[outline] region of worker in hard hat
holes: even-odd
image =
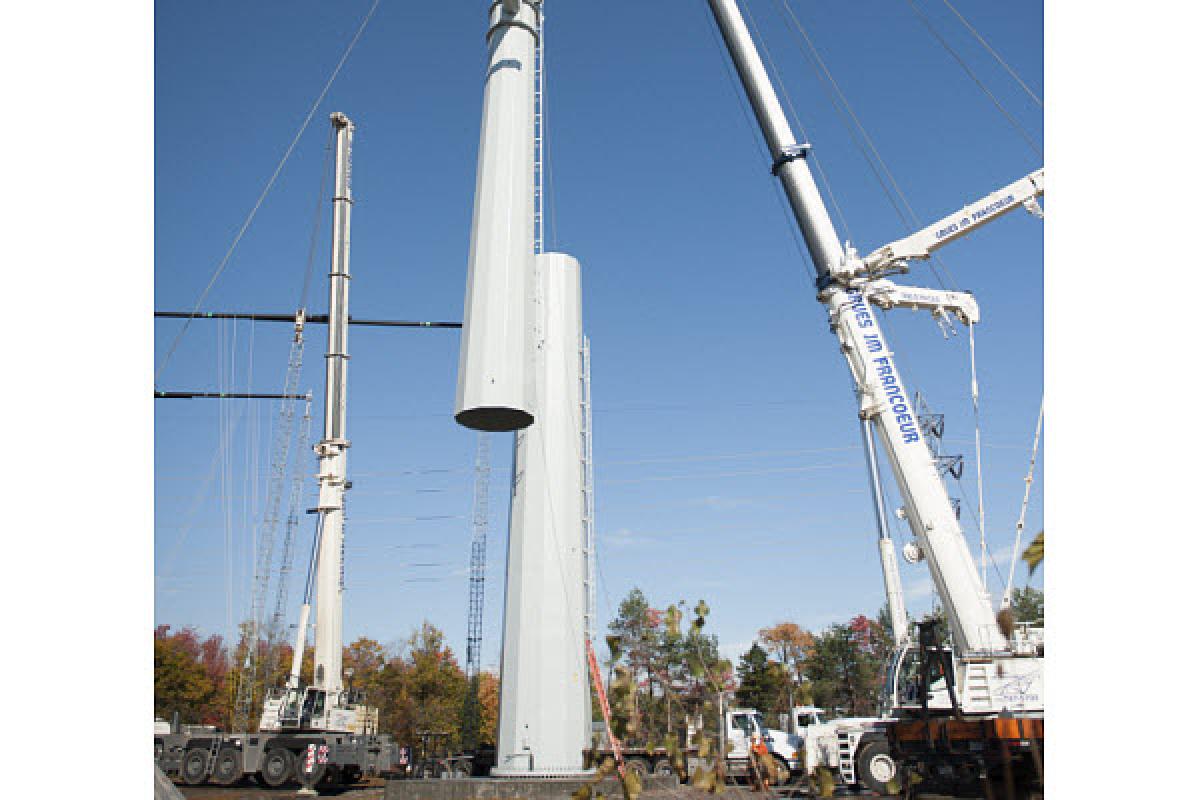
[[[766,743],[760,735],[756,733],[752,736],[750,751],[754,775],[762,791],[769,791],[769,780],[771,765],[771,758]]]

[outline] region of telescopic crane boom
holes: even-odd
[[[350,701],[343,682],[342,656],[343,582],[343,557],[345,494],[348,488],[346,454],[350,444],[346,436],[347,379],[348,349],[349,239],[351,196],[351,150],[354,125],[344,113],[330,115],[335,134],[335,182],[329,296],[328,337],[326,357],[325,410],[323,437],[315,448],[318,460],[317,528],[296,638],[296,645],[285,691],[268,697],[259,727],[264,730],[295,729],[322,731],[352,731],[362,727],[361,715],[370,711]],[[314,593],[315,597],[314,663],[313,684],[303,687],[300,672]]]
[[[921,434],[915,410],[908,398],[897,365],[869,302],[873,288],[868,281],[855,277],[859,261],[853,249],[844,250],[806,160],[810,145],[796,141],[735,0],[708,0],[773,158],[772,171],[780,180],[817,270],[818,300],[827,307],[830,324],[849,366],[859,404],[859,417],[870,422],[887,457],[903,499],[905,517],[927,561],[937,590],[944,604],[958,655],[1003,650],[1005,644],[947,493]]]

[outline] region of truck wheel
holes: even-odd
[[[325,779],[327,770],[327,764],[314,763],[310,774],[305,772],[305,757],[295,758],[294,779],[302,785],[306,785],[315,787]]]
[[[266,753],[257,776],[263,784],[271,788],[278,788],[282,786],[292,777],[293,767],[293,758],[291,752],[282,748],[272,748]]]
[[[674,774],[674,770],[671,763],[670,759],[666,757],[660,757],[653,763],[653,774],[657,776],[663,776],[668,777]]]
[[[241,752],[234,747],[223,747],[219,752],[213,768],[212,783],[223,786],[230,786],[236,783],[241,779],[243,772],[243,765]]]
[[[359,767],[355,766],[347,766],[342,769],[342,782],[348,785],[352,785],[359,782],[362,778],[363,773]]]
[[[181,769],[181,776],[185,784],[192,786],[203,784],[208,778],[208,750],[200,748],[192,748],[185,753]]]
[[[639,779],[643,779],[647,777],[650,772],[650,766],[646,759],[638,757],[634,757],[626,760],[626,768],[630,771],[636,773]]]
[[[885,741],[873,740],[863,744],[859,750],[855,765],[859,785],[871,791],[884,795],[888,794],[888,783],[896,779],[898,775],[898,767]]]

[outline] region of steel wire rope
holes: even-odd
[[[900,346],[898,346],[894,337],[889,337],[887,340],[893,356],[899,361],[905,363],[917,363],[910,361]],[[916,389],[916,382],[911,382],[905,387],[911,398],[915,392],[927,400],[929,396],[926,391]],[[980,522],[972,508],[960,499],[960,505],[965,505],[975,525],[975,531],[980,532]],[[960,478],[956,477],[955,481],[965,498],[967,490]],[[877,323],[882,331],[884,327],[882,318],[877,316]],[[993,558],[993,566],[995,569],[995,563]]]
[[[793,10],[788,0],[776,0],[785,16],[785,22],[790,21],[804,46],[800,48],[816,73],[841,121],[869,167],[900,220],[910,233],[920,229],[920,221],[906,195],[823,59],[805,28]],[[932,271],[941,288],[946,288],[946,279],[955,289],[959,288],[950,275],[949,267],[935,254],[930,265]],[[937,269],[938,264],[947,273],[945,281]],[[854,124],[849,125],[847,118]]]
[[[783,96],[792,122],[798,127],[806,143],[812,141],[796,110],[780,71],[777,66],[766,39],[761,33],[755,17],[747,4],[746,13],[765,54],[776,83]],[[805,159],[812,162],[828,196],[847,238],[851,240],[855,239],[850,226],[837,200],[836,196],[815,152],[810,150]]]
[[[246,449],[244,465],[242,511],[242,530],[250,532],[250,546],[246,552],[247,562],[252,565],[257,546],[257,524],[253,521],[256,515],[258,504],[258,482],[256,478],[259,459],[259,413],[251,406],[252,400],[246,399],[241,402],[248,421],[247,439],[248,445]],[[252,392],[253,382],[254,344],[255,323],[252,319],[250,325],[247,361],[246,393]],[[251,596],[254,571],[252,566],[247,570],[244,590]]]
[[[731,64],[731,58],[723,44],[714,19],[711,14],[703,14],[708,23],[708,29],[719,52],[723,54],[720,59],[734,95],[735,101],[742,113],[746,126],[746,130],[752,141],[751,148],[760,158],[765,156],[765,160],[769,163],[773,161],[773,157],[763,139],[755,133],[755,124],[751,118],[748,108],[748,100],[740,89]],[[800,254],[811,279],[816,280],[816,270],[807,249],[801,243],[797,234],[795,216],[789,213],[782,197],[782,190],[777,181],[772,181],[772,189],[785,220],[785,224]]]
[[[249,227],[316,112],[358,42],[382,0],[375,0],[304,119],[247,216],[235,236],[233,241],[197,300],[184,324],[176,335],[154,374],[155,384],[211,290],[229,262],[237,246]]]
[[[917,217],[905,198],[896,181],[835,79],[817,50],[807,31],[786,0],[777,0],[777,6],[785,16],[785,22],[790,21],[793,29],[800,34],[804,47],[799,48],[814,70],[830,101],[860,152],[867,162],[888,199],[904,224],[917,224]],[[900,199],[908,213],[908,218],[896,202],[896,198]],[[884,174],[893,186],[890,190],[884,179]],[[848,124],[847,117],[854,125]]]
[[[193,497],[192,505],[186,516],[187,522],[179,527],[180,532],[165,561],[163,575],[168,575],[181,547],[186,540],[189,533],[196,528],[195,519],[201,504],[207,496],[214,481],[218,476],[225,449],[223,440],[219,438],[219,445],[212,457],[207,476],[203,477],[201,485]],[[238,420],[233,420],[235,429]]]
[[[1042,101],[1038,96],[1003,59],[991,46],[979,32],[975,29],[949,0],[942,0],[945,4],[958,18],[967,29],[1014,79],[1020,85],[1039,107],[1043,107]]]
[[[334,128],[330,126],[325,147],[325,155],[321,172],[321,179],[315,206],[304,279],[297,309],[302,310],[307,309],[307,300],[314,268],[315,258],[320,230],[320,218],[324,205],[327,182],[333,166],[333,150]]]
[[[1011,125],[1039,157],[1044,159],[1044,155],[1032,137],[982,81],[970,68],[957,52],[938,32],[926,15],[921,11],[913,0],[906,0],[910,7],[930,33],[955,60],[977,86],[991,101]]]
[[[232,554],[233,544],[232,519],[229,498],[229,485],[232,480],[232,451],[228,446],[222,448],[225,456],[222,462],[221,499],[220,509],[223,527],[227,635],[233,640],[233,558]],[[221,345],[218,349],[219,371],[218,383],[223,395],[229,386],[225,371],[231,369],[225,355],[225,342],[229,334],[224,334],[221,339]],[[223,399],[218,401],[220,418],[219,427],[223,438],[228,445],[231,441],[230,426],[229,421],[231,413],[228,401]],[[235,347],[230,344],[229,349],[230,358],[234,357]],[[222,332],[228,325],[221,325]]]

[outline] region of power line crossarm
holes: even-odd
[[[154,318],[181,319],[224,319],[295,323],[297,314],[283,314],[248,312],[198,312],[194,313],[177,311],[154,311]],[[360,319],[349,316],[348,323],[354,325],[385,327],[446,328],[462,328],[462,322],[442,321],[423,321],[372,319]],[[329,324],[328,314],[304,315],[304,322],[310,324]]]

